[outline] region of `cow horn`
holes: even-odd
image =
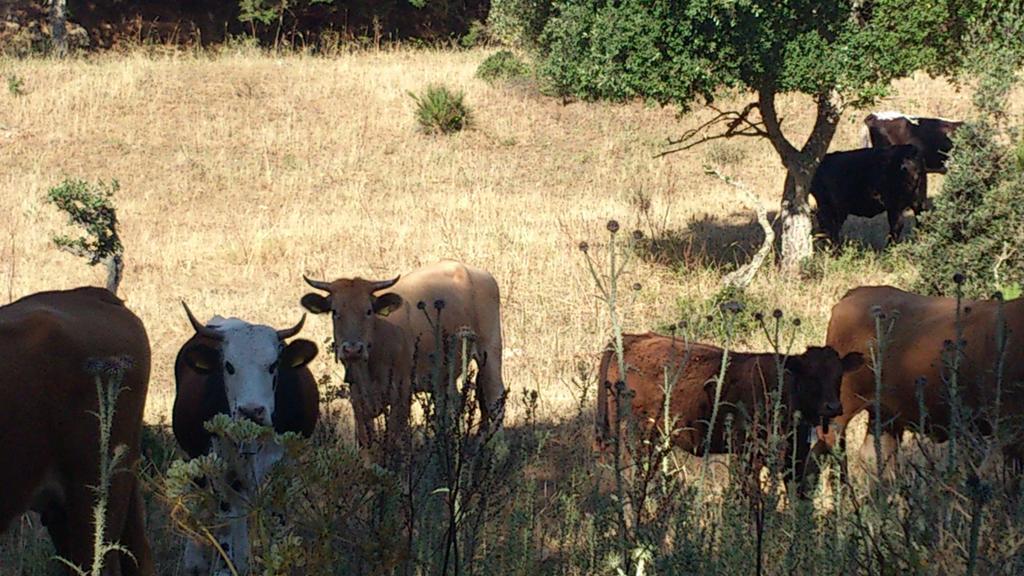
[[[306,314],[304,313],[297,324],[290,328],[279,330],[277,330],[277,336],[279,340],[284,340],[293,336],[299,333],[303,326],[306,318]]]
[[[202,336],[210,338],[218,341],[224,339],[224,334],[220,331],[204,325],[197,320],[185,302],[182,300],[182,304],[185,310],[189,320],[196,333]]]
[[[313,280],[303,274],[303,278],[307,284],[316,289],[324,291],[330,291],[330,284],[329,282]]]
[[[397,283],[401,277],[401,275],[399,275],[389,280],[379,281],[373,283],[371,293],[380,291],[391,287]]]

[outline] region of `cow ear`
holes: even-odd
[[[373,304],[373,309],[375,313],[382,316],[386,316],[401,306],[403,302],[402,297],[395,293],[389,292],[375,298]]]
[[[853,371],[859,369],[864,363],[864,358],[862,353],[858,352],[851,352],[844,356],[841,361],[842,367],[844,373]]]
[[[307,293],[301,298],[300,302],[303,307],[310,312],[316,314],[321,314],[330,312],[331,308],[330,303],[326,297],[313,293]]]
[[[280,356],[280,361],[282,365],[295,369],[304,366],[314,359],[318,353],[318,348],[316,344],[311,341],[304,339],[297,339],[288,344],[282,352]]]
[[[209,374],[219,369],[220,355],[218,351],[204,344],[195,344],[186,349],[183,354],[184,361],[191,369],[200,374]]]

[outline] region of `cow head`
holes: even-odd
[[[403,298],[394,292],[383,292],[397,283],[400,277],[382,281],[370,281],[359,278],[351,279],[341,279],[331,283],[318,281],[303,277],[310,286],[328,293],[326,297],[316,293],[308,293],[301,298],[301,303],[308,311],[318,314],[332,313],[336,360],[344,362],[367,361],[374,343],[375,327],[378,317],[388,315],[402,305]]]
[[[890,164],[891,174],[898,173],[900,179],[905,185],[905,190],[919,190],[921,178],[927,178],[924,163],[924,154],[915,146],[910,144],[897,146],[891,149]]]
[[[844,373],[855,370],[863,364],[863,355],[857,352],[852,352],[841,358],[833,348],[827,347],[810,347],[801,355],[789,356],[785,362],[785,368],[791,377],[791,408],[799,410],[804,421],[819,422],[826,428],[829,420],[842,414],[842,408],[839,392]]]
[[[245,418],[262,425],[272,425],[275,406],[275,392],[280,371],[294,369],[307,365],[319,351],[312,341],[300,339],[286,344],[286,339],[296,335],[302,328],[306,315],[294,326],[288,329],[276,330],[267,326],[251,324],[234,318],[225,320],[218,317],[207,326],[198,322],[187,306],[183,303],[188,317],[196,333],[220,344],[210,345],[202,341],[195,342],[182,351],[185,363],[196,372],[202,374],[216,374],[222,378],[231,418]]]

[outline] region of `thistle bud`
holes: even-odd
[[[608,231],[614,234],[618,232],[619,228],[619,223],[613,219],[608,221],[607,226]]]

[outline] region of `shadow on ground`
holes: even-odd
[[[744,210],[722,217],[710,215],[692,218],[683,229],[668,229],[646,236],[639,246],[639,254],[645,261],[670,267],[712,267],[724,271],[733,270],[749,262],[764,241],[764,232],[753,213]],[[842,241],[863,249],[882,251],[887,247],[888,226],[885,213],[872,218],[850,216],[842,228]],[[774,248],[777,255],[781,250],[781,221],[776,210],[767,213],[776,237]],[[911,234],[916,223],[915,217],[907,215],[904,240]]]

